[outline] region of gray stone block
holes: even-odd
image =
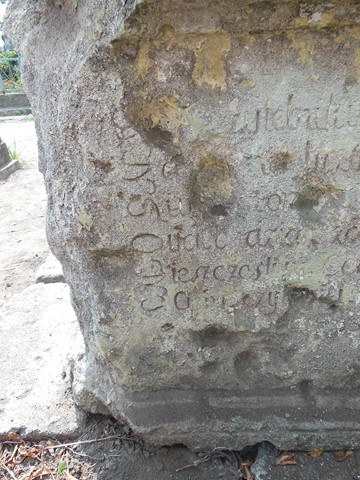
[[[0,181],[2,180],[6,180],[9,176],[17,170],[21,168],[21,167],[20,163],[16,160],[11,160],[8,149],[5,143],[0,140]]]
[[[0,438],[4,438],[8,432],[14,431],[29,439],[37,439],[46,437],[73,438],[79,435],[85,424],[85,415],[75,406],[71,391],[71,364],[79,361],[84,352],[83,341],[75,314],[71,306],[68,286],[63,284],[49,285],[40,284],[31,286],[10,298],[4,305],[0,314],[0,434]]]
[[[9,109],[17,109],[30,108],[30,104],[28,99],[24,92],[20,91],[13,91],[15,92],[11,92],[0,95],[0,109],[6,108]]]
[[[15,0],[9,5],[8,34],[18,41],[24,65],[24,80],[34,112],[39,137],[40,161],[48,192],[48,235],[52,250],[61,261],[87,346],[83,369],[85,390],[76,398],[88,410],[110,411],[117,419],[125,419],[135,431],[154,444],[184,444],[200,451],[220,445],[236,449],[267,439],[284,448],[335,448],[360,444],[359,398],[360,286],[359,228],[360,162],[359,124],[360,112],[360,5],[350,1],[300,4],[294,1],[140,0],[120,3],[116,0],[80,2],[69,0],[56,4]]]
[[[46,259],[44,263],[40,266],[36,273],[35,278],[35,283],[64,283],[65,281],[61,264],[54,255],[50,254]]]
[[[0,168],[4,167],[11,162],[10,156],[6,145],[5,143],[0,140]]]
[[[21,168],[21,167],[20,163],[16,160],[12,160],[14,161],[11,161],[6,165],[0,168],[0,180],[5,180],[13,173]]]

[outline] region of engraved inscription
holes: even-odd
[[[265,99],[264,103],[257,106],[252,107],[239,108],[240,113],[234,115],[232,130],[234,132],[242,132],[246,134],[256,134],[262,132],[293,132],[303,129],[318,132],[332,130],[358,129],[360,116],[360,103],[356,103],[350,99],[332,94],[327,99],[323,99],[318,105],[303,105],[301,101],[297,98],[295,94],[289,94],[282,105],[275,105],[271,98]]]
[[[175,283],[193,283],[199,280],[206,280],[211,279],[223,282],[240,282],[248,280],[256,281],[269,274],[272,272],[278,263],[278,259],[271,257],[267,257],[267,258],[252,265],[248,264],[214,265],[201,266],[191,269],[184,267],[172,266],[171,270],[172,276],[172,281]]]
[[[340,244],[352,244],[356,243],[360,241],[360,219],[355,219],[350,220],[346,225],[339,225],[334,229],[336,233],[334,239],[334,241]]]
[[[289,164],[284,166],[284,168],[290,167],[292,163],[301,162],[303,172],[309,172],[320,175],[326,173],[331,173],[335,175],[338,173],[344,173],[348,172],[353,173],[360,172],[360,148],[359,143],[352,147],[350,152],[337,149],[333,150],[328,148],[323,148],[322,151],[316,152],[309,139],[298,152],[294,153],[294,159],[289,158]],[[274,167],[273,155],[268,154],[258,158],[261,164],[261,170],[264,175],[269,175],[275,173],[283,173],[277,164]],[[279,156],[284,155],[288,152],[279,152]],[[252,160],[251,155],[248,159]],[[292,148],[290,144],[289,149]]]
[[[209,308],[216,307],[221,309],[232,315],[242,313],[249,310],[256,310],[261,314],[266,316],[273,315],[277,310],[281,301],[282,292],[275,290],[254,292],[250,293],[244,292],[238,292],[234,294],[217,294],[213,292],[205,290],[201,292],[201,296],[197,295],[192,296],[188,293],[184,291],[178,292],[175,296],[174,302],[177,310],[185,310],[193,308],[193,303],[197,303],[197,307]]]
[[[226,159],[233,184],[231,196],[222,197],[216,189],[209,189],[215,198],[197,196],[196,171],[199,160],[224,164],[225,158],[204,149],[166,155],[160,161],[154,161],[151,152],[143,159],[125,163],[124,179],[131,187],[124,197],[126,214],[133,226],[130,244],[138,262],[136,273],[140,281],[139,304],[148,315],[169,308],[186,315],[202,309],[219,308],[226,316],[241,312],[268,317],[280,314],[287,306],[287,288],[303,288],[313,292],[316,298],[327,299],[337,304],[353,300],[356,296],[352,284],[360,273],[360,263],[345,250],[332,254],[332,247],[347,248],[360,242],[359,218],[347,216],[357,198],[353,192],[356,186],[346,189],[343,182],[352,182],[360,170],[360,144],[356,142],[360,119],[360,102],[347,94],[321,94],[316,103],[293,92],[282,97],[250,100],[243,106],[237,99],[232,102],[233,117],[229,125],[230,141],[242,141],[242,153]],[[338,223],[331,224],[333,207],[338,209]],[[214,177],[205,178],[206,182],[217,183]],[[212,177],[219,170],[213,169]]]
[[[141,301],[141,305],[143,309],[147,312],[153,312],[163,308],[166,300],[167,292],[167,288],[158,285],[150,284],[146,284],[142,287],[144,291],[144,296],[145,298]]]

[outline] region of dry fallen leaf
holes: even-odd
[[[19,480],[35,480],[46,475],[50,475],[51,471],[46,465],[42,465],[37,471],[35,466],[31,467],[29,471],[19,478]]]
[[[335,460],[339,462],[343,461],[347,458],[353,455],[354,452],[351,450],[337,450],[339,451],[335,451]]]
[[[306,455],[312,457],[310,458],[315,458],[319,457],[323,454],[323,450],[324,449],[318,448],[306,453]]]
[[[275,465],[283,466],[290,465],[297,465],[297,462],[295,458],[295,454],[292,452],[287,452],[285,451],[280,454],[275,463]]]
[[[31,479],[31,480],[35,480],[36,478],[51,474],[51,469],[49,469],[46,465],[42,465],[42,467],[35,472],[34,473]]]
[[[59,450],[55,458],[57,461],[61,460],[65,452],[65,448],[63,448]]]
[[[36,467],[35,466],[31,466],[33,467],[30,467],[29,471],[20,477],[19,480],[32,480],[32,475],[35,471]]]
[[[21,442],[23,441],[20,435],[15,432],[9,432],[7,435],[8,440],[11,441],[16,441]]]
[[[34,459],[38,458],[41,453],[42,450],[40,448],[36,447],[20,446],[19,450],[19,454],[25,457],[29,457]]]
[[[11,464],[15,458],[17,454],[18,449],[18,445],[16,445],[10,457],[7,461],[6,463],[9,464]]]

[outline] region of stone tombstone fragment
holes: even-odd
[[[11,160],[7,146],[0,138],[0,167],[1,169],[11,162]]]
[[[5,180],[13,173],[20,168],[20,164],[18,160],[13,160],[11,159],[7,145],[0,139],[0,181]]]
[[[222,446],[235,448],[265,440],[287,448],[354,446],[360,442],[359,405],[360,371],[359,291],[360,253],[360,4],[351,1],[319,2],[240,0],[129,0],[40,2],[11,0],[6,27],[21,49],[26,89],[33,106],[39,139],[41,169],[45,177],[49,200],[47,228],[52,249],[62,263],[88,349],[77,398],[88,411],[106,411],[125,421],[147,440],[156,444],[184,444],[196,450]]]

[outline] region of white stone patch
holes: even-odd
[[[78,361],[84,351],[83,340],[76,317],[70,302],[69,287],[64,284],[55,284],[49,285],[40,284],[30,286],[20,293],[13,296],[4,306],[0,316],[0,438],[10,431],[15,431],[26,437],[54,436],[67,438],[77,436],[83,425],[85,415],[76,408],[72,398],[70,363]]]

